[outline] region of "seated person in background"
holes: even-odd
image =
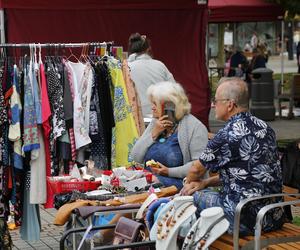
[[[227,122],[223,128],[210,140],[204,152],[200,154],[199,160],[195,161],[189,172],[186,183],[181,192],[184,195],[194,195],[194,203],[197,208],[197,214],[206,208],[216,206],[222,207],[226,216],[230,223],[229,233],[233,232],[234,215],[236,206],[241,200],[252,197],[280,193],[282,192],[282,174],[276,142],[275,134],[268,124],[252,115],[248,111],[248,91],[246,83],[239,78],[224,78],[220,80],[220,84],[216,92],[214,104],[215,106],[216,118]],[[255,225],[257,212],[265,205],[269,204],[269,200],[266,199],[253,202],[242,211],[240,231],[241,235],[253,234]],[[267,213],[263,225],[263,231],[270,231],[280,228],[283,223],[283,212],[281,208],[276,208]],[[207,171],[218,172],[218,175],[202,180],[200,179]],[[221,191],[217,192],[206,188],[221,185]]]
[[[182,181],[186,176],[194,160],[198,159],[198,152],[202,152],[206,146],[208,141],[208,132],[205,126],[196,118],[190,114],[191,105],[189,102],[184,90],[180,84],[171,82],[162,82],[149,86],[147,94],[152,105],[152,110],[153,118],[145,131],[135,144],[131,153],[133,160],[137,162],[144,163],[152,159],[157,162],[157,167],[151,167],[151,171],[155,174],[157,180],[166,186],[174,185],[180,190],[183,186]],[[166,109],[168,105],[173,105],[174,113],[174,118],[164,115],[164,106]]]

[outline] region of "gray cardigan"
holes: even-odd
[[[190,114],[183,117],[180,121],[178,127],[178,139],[180,148],[182,152],[184,165],[176,167],[169,168],[169,177],[183,178],[187,176],[188,171],[191,166],[193,161],[198,159],[201,153],[205,148],[207,144],[208,140],[208,132],[206,128],[197,118]],[[156,119],[152,119],[152,120],[143,134],[137,141],[132,149],[131,154],[133,160],[140,163],[144,163],[144,157],[149,147],[155,142],[152,138],[152,130],[155,123]]]

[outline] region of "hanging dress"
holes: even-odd
[[[46,156],[44,138],[42,132],[42,116],[41,109],[42,111],[41,102],[41,94],[40,83],[37,81],[40,79],[39,74],[40,74],[39,69],[39,64],[35,61],[33,65],[32,71],[32,75],[33,95],[36,113],[38,128],[38,134],[39,138],[40,146],[39,150],[34,152],[36,155],[36,157],[30,157],[32,158],[30,162],[31,169],[30,182],[30,204],[44,204],[46,201],[47,192],[46,189]]]
[[[90,105],[91,91],[93,79],[93,72],[90,63],[84,64],[80,62],[76,63],[69,61],[67,63],[72,72],[74,88],[74,104],[73,124],[75,140],[76,148],[77,150],[91,143],[91,140],[89,136],[89,119]],[[80,159],[81,162],[85,159]]]
[[[130,74],[128,64],[126,60],[125,59],[122,63],[122,70],[124,79],[126,86],[128,97],[129,102],[132,109],[132,113],[135,121],[136,126],[138,130],[138,134],[140,137],[143,133],[145,129],[145,124],[143,118],[141,106],[141,104],[135,85],[130,76]]]
[[[113,87],[109,70],[105,62],[101,61],[94,64],[95,76],[95,82],[99,97],[99,104],[100,108],[101,120],[98,121],[103,123],[100,125],[103,129],[104,144],[106,152],[107,164],[108,164],[107,169],[111,169],[112,142],[112,130],[115,125],[113,108],[112,93],[113,93],[111,89]]]
[[[131,150],[136,141],[138,137],[138,134],[131,108],[129,102],[125,84],[122,72],[120,62],[111,59],[108,63],[113,84],[114,88],[114,118],[116,124],[113,130],[112,149],[112,168],[123,166],[128,166],[132,160],[131,161],[130,154]]]
[[[4,162],[3,162],[5,143],[4,136],[6,136],[4,128],[6,127],[7,121],[8,120],[7,116],[7,112],[5,104],[5,100],[3,90],[2,83],[3,85],[4,70],[4,66],[5,65],[1,64],[0,69],[0,123],[1,133],[2,131],[0,138],[0,185],[1,192],[0,193],[0,218],[4,218],[5,216],[5,204],[3,194],[4,189],[5,191],[4,182],[5,182],[4,177]],[[5,228],[2,229],[5,231]]]
[[[90,158],[94,161],[95,165],[96,168],[106,170],[104,169],[108,169],[108,162],[106,152],[106,148],[104,136],[103,123],[103,119],[101,113],[100,107],[100,103],[98,89],[96,78],[96,75],[95,77],[92,86],[91,97],[90,108],[90,112],[89,135],[92,141],[91,145],[90,146],[91,150],[91,154]]]
[[[39,149],[40,146],[38,136],[38,132],[36,118],[36,113],[34,103],[32,87],[32,83],[29,81],[32,79],[30,71],[32,68],[32,64],[25,66],[24,73],[25,74],[24,79],[24,123],[23,144],[23,152],[27,152],[31,151],[35,149]]]
[[[9,129],[9,140],[13,142],[14,153],[13,154],[13,166],[18,169],[23,169],[22,148],[21,127],[21,123],[20,125],[22,113],[22,105],[20,97],[19,76],[17,65],[15,64],[13,67],[13,91],[10,102],[11,112],[11,123]]]
[[[60,80],[61,76],[58,70],[50,59],[46,63],[46,75],[48,86],[48,95],[51,108],[52,115],[51,120],[51,125],[52,129],[50,135],[50,140],[51,162],[51,175],[56,176],[54,175],[59,175],[59,165],[56,156],[56,140],[66,132],[66,126],[64,118],[63,99],[63,87]]]

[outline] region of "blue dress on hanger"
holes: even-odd
[[[149,148],[145,155],[145,162],[152,159],[159,162],[169,168],[177,167],[183,165],[183,156],[179,145],[178,138],[178,133],[176,132],[169,137],[162,140],[158,140],[153,144]],[[155,175],[158,179],[164,186],[168,186],[175,185],[179,191],[183,186],[182,179],[180,178],[171,177],[158,175]],[[151,170],[149,167],[148,169],[150,172]]]

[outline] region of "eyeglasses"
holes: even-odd
[[[212,104],[215,105],[216,105],[217,102],[225,101],[229,101],[231,99],[225,98],[227,99],[219,99],[213,98],[212,100]]]

